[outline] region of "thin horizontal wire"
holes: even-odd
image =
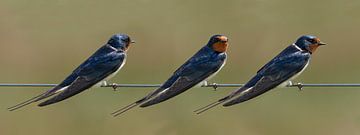
[[[27,84],[13,83],[2,83],[1,82],[0,87],[53,87],[57,85],[58,84]]]
[[[327,84],[323,83],[315,84],[311,84],[293,83],[291,82],[287,84],[286,87],[297,87],[301,89],[301,88],[306,87],[360,87],[360,84],[356,83],[331,83]],[[115,89],[121,87],[133,88],[152,87],[159,87],[162,85],[160,84],[119,84],[113,83],[115,84],[111,84],[100,86],[103,87],[111,87]],[[53,87],[57,85],[58,84],[36,84],[28,83],[30,84],[22,83],[0,83],[0,87]],[[208,83],[201,86],[202,87],[211,87],[215,89],[221,87],[241,87],[245,84],[224,84],[212,83]]]

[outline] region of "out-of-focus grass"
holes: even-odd
[[[126,66],[112,81],[119,83],[161,83],[180,65],[206,43],[210,35],[220,33],[228,36],[231,43],[227,65],[212,81],[227,83],[244,83],[266,62],[301,35],[306,34],[315,34],[329,45],[322,47],[315,53],[309,68],[296,80],[311,83],[342,83],[359,82],[360,68],[358,61],[358,35],[360,19],[359,12],[360,2],[355,0],[337,1],[304,0],[300,1],[231,0],[227,1],[189,1],[185,0],[171,1],[161,0],[157,1],[141,0],[71,1],[67,0],[47,1],[40,0],[24,1],[1,0],[0,5],[0,82],[27,83],[57,83],[106,41],[112,34],[120,32],[129,34],[137,43],[131,48]],[[108,134],[206,134],[210,135],[223,134],[273,135],[284,134],[298,135],[309,134],[322,134],[335,135],[339,134],[356,135],[360,133],[360,114],[359,103],[360,91],[355,88],[307,88],[301,92],[290,88],[274,90],[244,104],[226,108],[219,107],[199,116],[194,115],[191,111],[229,93],[234,88],[223,88],[217,91],[203,88],[195,88],[167,102],[145,109],[135,109],[117,118],[110,117],[109,113],[143,96],[153,89],[143,88],[124,88],[117,92],[104,88],[94,88],[58,104],[43,108],[32,105],[14,112],[7,112],[6,108],[46,90],[35,88],[0,88],[0,135],[45,134],[59,135],[68,134],[87,134],[91,135]]]

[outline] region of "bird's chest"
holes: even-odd
[[[306,64],[301,71],[297,73],[293,76],[279,85],[278,87],[283,88],[285,87],[290,83],[292,82],[289,82],[296,78],[303,72],[304,72],[307,67],[308,66],[310,61],[308,60]]]
[[[209,76],[206,80],[208,80],[212,78],[225,66],[227,58],[226,55],[226,54],[225,52],[219,60],[220,61],[223,63],[221,65],[216,72]]]
[[[103,85],[108,85],[107,82],[107,81],[115,76],[121,69],[125,64],[126,63],[126,59],[124,59],[122,63],[116,71],[112,73],[107,77],[95,85],[97,87],[99,87]]]

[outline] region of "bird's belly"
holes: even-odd
[[[211,79],[215,76],[216,76],[217,73],[223,68],[226,63],[226,61],[224,61],[224,62],[221,66],[216,72],[212,74],[208,77],[196,85],[194,86],[196,87],[200,87],[204,85],[207,85],[207,81]]]
[[[125,58],[123,62],[118,69],[114,72],[101,81],[95,85],[97,87],[101,87],[103,85],[107,85],[106,81],[107,81],[115,76],[121,69],[125,64],[126,61]]]
[[[291,81],[296,78],[303,72],[304,72],[304,71],[307,67],[309,64],[309,60],[302,70],[293,76],[289,79],[280,84],[278,87],[282,88],[287,86],[289,83],[289,81]]]
[[[115,72],[111,74],[102,81],[107,81],[112,78],[119,72],[122,67],[122,64]]]
[[[303,72],[304,72],[304,71],[307,67],[309,64],[309,60],[302,70],[289,79],[288,81],[292,80],[296,78]]]

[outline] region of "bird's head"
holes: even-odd
[[[114,35],[109,39],[108,44],[113,47],[117,49],[118,49],[122,50],[127,51],[130,46],[131,43],[135,43],[135,42],[131,40],[129,36],[125,34],[116,34]]]
[[[213,35],[210,39],[207,45],[207,46],[211,48],[216,52],[222,53],[226,51],[228,47],[228,38],[226,36],[222,35]]]
[[[295,44],[297,46],[303,50],[305,50],[311,53],[314,53],[315,51],[319,46],[326,45],[326,44],[320,41],[320,39],[314,36],[309,35],[306,35],[302,36],[298,39],[297,40]]]

